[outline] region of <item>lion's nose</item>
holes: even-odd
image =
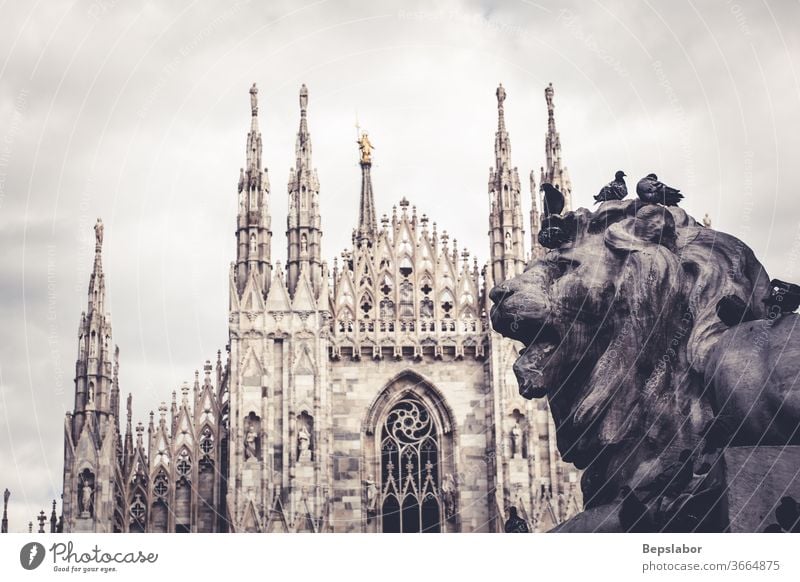
[[[510,297],[514,292],[509,285],[505,283],[494,287],[490,292],[490,298],[495,305],[499,305],[502,301]]]

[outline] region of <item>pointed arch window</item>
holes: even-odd
[[[405,280],[400,283],[400,294],[399,313],[401,318],[414,318],[413,284],[409,281]]]
[[[380,315],[382,319],[394,319],[394,315],[395,309],[394,302],[387,298],[383,298],[380,303]]]
[[[404,277],[408,277],[412,273],[413,269],[413,265],[411,259],[407,256],[401,259],[399,267],[400,274]]]
[[[427,318],[433,317],[434,313],[434,305],[432,300],[428,297],[424,297],[420,303],[420,317]]]
[[[153,490],[158,500],[165,500],[169,490],[168,485],[168,479],[164,471],[162,469],[157,475],[154,482],[154,486]]]
[[[365,293],[361,298],[360,307],[363,313],[365,318],[369,318],[373,308],[373,302],[372,298],[369,293]]]
[[[438,430],[430,412],[420,400],[413,396],[407,396],[394,404],[386,416],[381,431],[381,508],[383,532],[396,533],[438,532],[442,530],[442,502],[440,496],[440,451]]]
[[[393,289],[393,281],[390,275],[384,274],[380,290],[384,295],[389,295]]]
[[[446,315],[450,315],[454,305],[454,301],[453,294],[447,289],[441,293],[440,298],[440,305],[442,310]]]
[[[143,501],[143,492],[137,491],[134,496],[134,500],[130,507],[130,519],[131,531],[143,531],[146,517],[146,507]]]

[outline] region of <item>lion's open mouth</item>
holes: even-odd
[[[547,371],[558,368],[555,361],[558,357],[558,347],[560,343],[560,337],[554,328],[548,325],[538,327],[526,326],[517,331],[517,338],[525,344],[513,368],[519,384],[519,392],[526,399],[540,398],[546,395],[553,379]]]

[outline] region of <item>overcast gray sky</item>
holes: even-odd
[[[232,256],[238,168],[243,165],[251,82],[259,83],[264,155],[272,186],[273,260],[285,260],[286,183],[293,160],[300,83],[309,85],[309,126],[320,180],[324,255],[330,260],[346,246],[357,217],[358,175],[355,120],[368,130],[375,147],[373,177],[379,215],[405,196],[484,261],[487,256],[487,182],[496,123],[495,87],[501,80],[507,89],[506,114],[514,161],[526,186],[528,173],[543,163],[546,122],[543,88],[552,81],[565,161],[573,179],[575,204],[583,207],[618,168],[633,179],[652,171],[687,194],[683,206],[698,218],[708,211],[715,227],[746,239],[773,276],[800,280],[800,62],[800,5],[797,1],[485,2],[468,0],[435,2],[314,2],[83,0],[75,2],[3,2],[0,8],[0,484],[11,489],[10,529],[20,531],[62,491],[63,415],[71,407],[79,315],[85,304],[95,220],[100,215],[106,223],[104,256],[109,307],[121,356],[121,386],[134,394],[134,417],[142,419],[226,343],[228,266]]]

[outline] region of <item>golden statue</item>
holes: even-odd
[[[371,163],[371,153],[374,148],[368,139],[368,135],[365,131],[361,133],[361,137],[356,141],[358,142],[361,155],[361,163]]]

